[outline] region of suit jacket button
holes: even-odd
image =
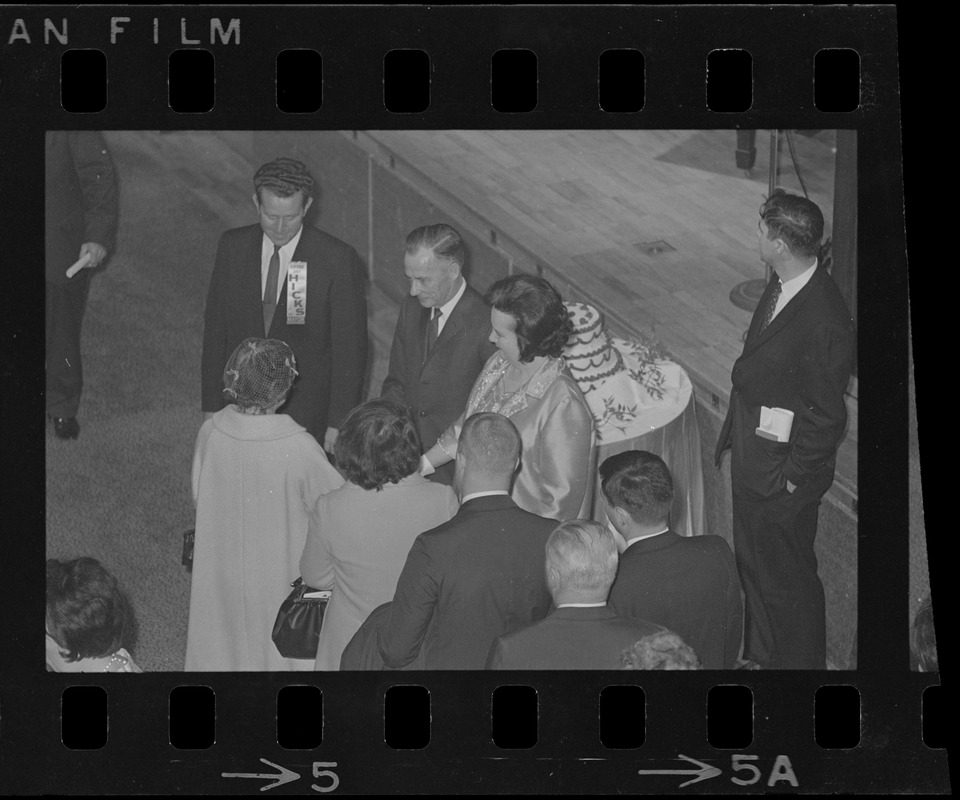
[[[419,416],[422,418],[427,416],[427,412],[422,410],[419,412]]]

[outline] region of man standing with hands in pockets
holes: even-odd
[[[729,409],[716,447],[717,466],[725,449],[732,447],[731,473],[735,556],[746,600],[744,658],[764,669],[826,669],[825,602],[814,549],[820,501],[833,482],[837,449],[844,434],[847,416],[844,395],[854,363],[855,342],[852,318],[834,282],[818,261],[824,224],[821,211],[811,200],[777,190],[761,205],[758,236],[761,259],[775,270],[752,318],[741,356],[734,365]],[[792,426],[778,439],[761,428],[761,408],[792,411]]]

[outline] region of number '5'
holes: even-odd
[[[731,756],[732,768],[737,772],[745,770],[752,772],[752,777],[748,779],[734,777],[730,778],[732,782],[742,786],[752,785],[759,781],[761,776],[760,770],[754,765],[749,763],[743,763],[746,761],[754,761],[758,759],[757,755],[735,754]]]
[[[339,777],[330,769],[323,769],[328,767],[332,768],[337,766],[337,762],[313,762],[313,768],[312,772],[314,778],[330,778],[332,782],[329,786],[322,786],[312,783],[311,788],[315,791],[325,793],[335,791],[339,784]]]

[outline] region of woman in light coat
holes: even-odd
[[[316,670],[339,670],[342,651],[373,609],[393,599],[396,583],[414,540],[421,533],[449,520],[459,507],[452,488],[428,481],[418,474],[421,444],[413,422],[403,404],[386,398],[370,400],[355,408],[342,423],[335,448],[336,463],[349,482],[319,499],[299,568],[305,583],[316,588],[333,588],[321,631],[316,662]]]
[[[307,535],[311,510],[320,496],[344,483],[313,436],[286,414],[275,413],[285,400],[296,373],[293,351],[280,340],[247,339],[234,351],[224,373],[225,391],[234,402],[212,416],[201,427],[196,444],[191,481],[196,508],[196,531],[185,668],[189,671],[272,671],[312,669],[312,660],[282,658],[270,636],[278,609],[291,590],[290,585],[299,575],[299,560]]]

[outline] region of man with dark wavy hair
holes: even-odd
[[[743,609],[740,584],[733,555],[724,538],[715,535],[681,536],[669,529],[668,519],[674,496],[673,480],[665,461],[648,451],[630,450],[610,456],[600,466],[601,485],[607,517],[626,542],[609,598],[610,604],[620,615],[648,620],[678,633],[696,653],[706,669],[734,669],[740,649],[743,627]]]
[[[814,550],[820,501],[833,482],[837,450],[845,431],[847,416],[844,395],[855,360],[855,341],[852,318],[839,290],[818,260],[824,223],[820,209],[811,200],[777,190],[762,204],[758,224],[759,254],[774,271],[751,321],[741,355],[734,365],[729,409],[719,437],[715,457],[719,467],[724,449],[732,448],[731,469],[734,550],[745,597],[744,658],[764,668],[797,669],[826,669],[825,599]],[[792,412],[792,425],[777,435],[761,427],[761,411],[764,407]]]
[[[314,181],[303,162],[280,157],[259,167],[255,175],[253,201],[260,223],[227,231],[220,240],[206,303],[202,361],[202,407],[206,418],[224,406],[222,379],[223,366],[236,346],[246,338],[270,338],[285,341],[296,355],[299,377],[282,411],[304,426],[328,452],[333,450],[340,421],[360,402],[367,361],[367,335],[365,278],[356,249],[310,225],[304,225],[304,217],[311,206]]]

